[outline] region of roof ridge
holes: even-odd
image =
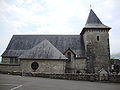
[[[74,34],[66,35],[68,34],[61,35],[63,34],[17,34],[12,36],[79,36],[79,34]]]

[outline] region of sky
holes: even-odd
[[[111,54],[115,54],[120,52],[120,0],[0,0],[0,55],[4,52],[7,47],[7,46],[13,35],[17,35],[42,34],[67,34],[74,35],[72,34],[79,35],[81,31],[85,25],[88,15],[90,11],[90,8],[94,9],[93,10],[103,23],[108,26],[112,28],[109,33],[110,37],[110,48]]]

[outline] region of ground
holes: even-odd
[[[0,90],[120,90],[120,83],[105,83],[97,82],[81,81],[77,81],[67,80],[51,79],[46,78],[32,77],[17,76],[2,74],[0,74]]]

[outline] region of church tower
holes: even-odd
[[[92,73],[97,73],[103,68],[107,71],[109,71],[109,66],[110,54],[109,39],[109,33],[108,33],[111,28],[103,24],[97,16],[93,11],[92,9],[91,9],[86,23],[84,28],[83,29],[81,33],[81,35],[83,38],[87,59],[87,63],[86,61],[87,67],[87,72]]]

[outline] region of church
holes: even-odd
[[[49,73],[54,73],[58,74],[69,73],[97,73],[102,69],[106,69],[104,70],[109,71],[110,54],[109,37],[109,31],[111,28],[103,24],[99,18],[97,16],[91,8],[89,13],[88,18],[84,27],[80,33],[81,34],[75,35],[13,35],[13,36],[8,45],[6,49],[2,55],[2,62],[0,65],[0,71],[20,72],[30,72]]]

